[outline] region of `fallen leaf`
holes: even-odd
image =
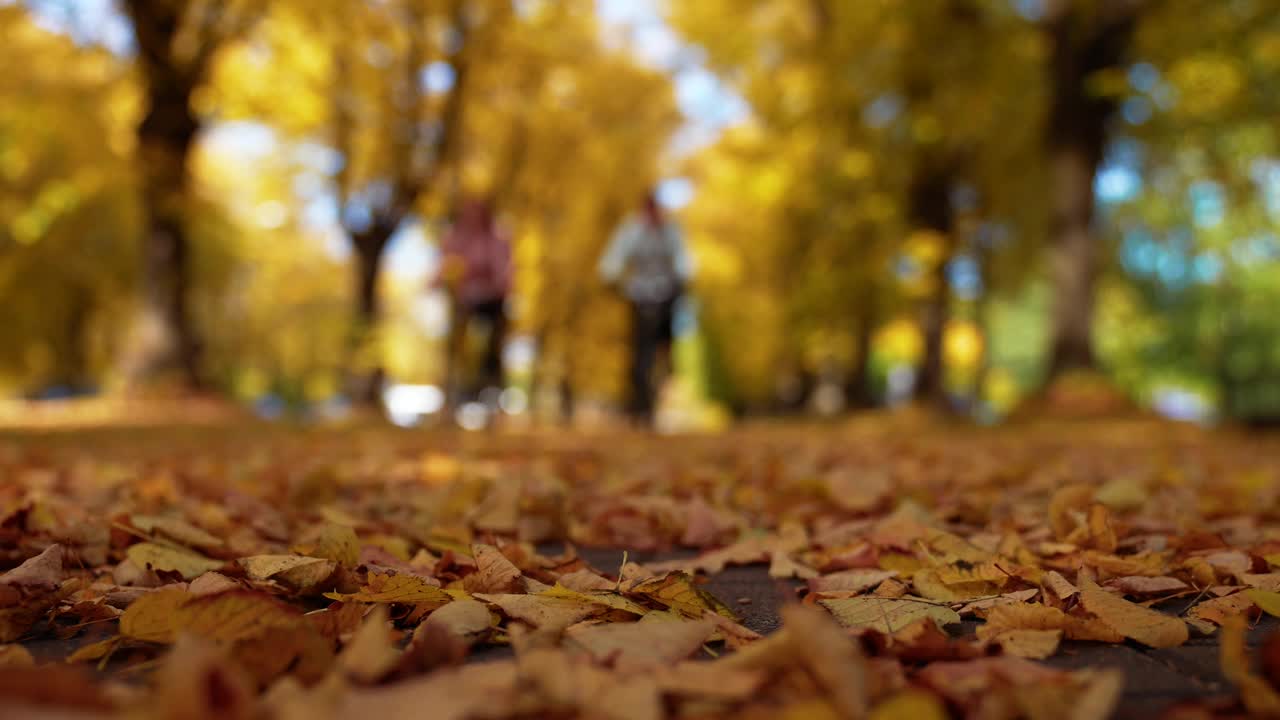
[[[1000,645],[1006,653],[1020,657],[1031,659],[1045,659],[1052,656],[1056,652],[1063,634],[1061,630],[1012,629],[1001,632],[992,637],[992,641]]]
[[[224,547],[225,543],[221,538],[217,537],[183,519],[169,516],[131,515],[129,519],[129,523],[145,533],[162,535],[174,541],[194,548],[207,549]]]
[[[823,692],[842,717],[854,718],[866,716],[870,693],[866,661],[856,645],[846,636],[840,633],[827,615],[813,608],[799,605],[783,606],[780,613],[796,655],[803,661]],[[841,625],[850,626],[841,619]],[[884,624],[891,625],[890,621],[886,619]],[[886,599],[878,602],[894,602]]]
[[[510,594],[476,594],[475,597],[498,607],[507,617],[527,623],[535,627],[549,629],[563,629],[603,611],[601,605],[577,599],[553,597],[546,595]]]
[[[699,649],[715,629],[715,624],[706,620],[674,620],[654,619],[657,615],[650,615],[634,623],[607,623],[569,629],[566,637],[600,663],[608,663],[618,671],[624,673],[637,672],[668,665],[687,658]]]
[[[1121,634],[1151,647],[1160,648],[1174,647],[1185,643],[1189,637],[1186,624],[1180,619],[1140,606],[1108,593],[1091,581],[1084,581],[1081,586],[1081,600],[1084,608],[1097,617],[1105,624]]]
[[[1227,619],[1222,628],[1219,640],[1220,660],[1223,676],[1238,688],[1244,704],[1251,715],[1259,717],[1273,717],[1280,716],[1280,694],[1268,684],[1266,680],[1252,672],[1245,644],[1245,620],[1238,615]]]
[[[843,627],[870,628],[891,634],[922,618],[928,618],[941,626],[960,622],[960,616],[948,607],[923,600],[907,598],[895,599],[871,597],[848,598],[819,600],[818,603],[828,610]]]
[[[807,581],[809,592],[816,592],[845,591],[852,592],[860,592],[875,587],[885,580],[896,577],[898,573],[894,571],[867,569],[852,569],[812,578]]]
[[[1113,579],[1107,582],[1108,586],[1119,590],[1126,594],[1139,595],[1159,594],[1182,591],[1188,588],[1187,584],[1177,578],[1166,576],[1155,577],[1143,576],[1126,576]]]
[[[394,603],[411,604],[443,604],[452,600],[451,596],[441,588],[416,575],[370,573],[365,585],[358,592],[346,594],[330,592],[324,593],[324,597],[344,602]]]
[[[337,563],[333,560],[295,555],[257,555],[236,560],[250,578],[257,580],[274,579],[299,590],[306,590],[314,588],[332,575]]]
[[[207,572],[219,569],[225,564],[221,561],[209,558],[194,552],[175,547],[148,542],[142,542],[130,546],[126,552],[128,559],[140,568],[178,573],[186,580],[191,580]]]
[[[868,716],[868,720],[946,720],[950,717],[944,704],[931,694],[918,689],[905,689],[894,694],[876,705]]]
[[[60,544],[53,544],[36,556],[26,560],[18,566],[0,575],[0,584],[31,590],[52,590],[57,588],[64,578],[63,565],[64,550]]]
[[[1253,588],[1244,591],[1244,595],[1255,605],[1271,616],[1276,617],[1280,617],[1280,593]]]
[[[1244,614],[1252,610],[1255,604],[1252,598],[1246,593],[1237,593],[1200,602],[1189,610],[1188,614],[1190,618],[1207,621],[1221,626],[1228,617]]]
[[[333,523],[326,523],[315,538],[313,553],[315,557],[327,559],[344,566],[353,567],[359,562],[360,550],[360,544],[356,533],[349,525]]]
[[[464,586],[470,593],[506,593],[520,589],[519,581],[522,577],[521,571],[505,557],[499,549],[494,546],[476,543],[472,547],[472,552],[477,568],[476,572],[464,577]]]
[[[142,597],[127,608],[120,618],[120,631],[123,636],[150,642],[173,643],[182,632],[217,641],[232,642],[253,636],[273,627],[292,627],[301,622],[302,613],[265,594],[246,590],[230,591],[213,595],[193,596],[180,589],[165,589]]]
[[[393,670],[399,661],[400,653],[393,645],[392,629],[388,620],[387,609],[383,606],[378,606],[367,615],[359,628],[337,657],[337,665],[346,676],[360,683],[373,683],[385,676]]]
[[[432,612],[417,630],[423,631],[427,628],[440,627],[450,635],[471,642],[491,629],[492,619],[488,608],[481,602],[473,600],[462,600],[452,602]]]
[[[36,663],[34,658],[26,648],[20,645],[12,644],[0,644],[0,669],[30,667],[34,667]]]

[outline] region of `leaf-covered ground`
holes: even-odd
[[[1247,630],[1280,609],[1280,446],[1269,437],[1214,433],[1152,422],[1019,426],[989,431],[878,418],[839,426],[752,426],[719,436],[666,438],[626,434],[467,434],[384,430],[295,430],[263,426],[0,435],[0,715],[17,717],[240,718],[857,718],[1097,718],[1124,711],[1155,715],[1152,678],[1187,678],[1178,711],[1192,717],[1280,713],[1280,644]]]

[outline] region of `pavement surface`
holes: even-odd
[[[1061,669],[1116,668],[1125,674],[1125,691],[1115,718],[1130,719],[1158,718],[1178,702],[1230,697],[1234,690],[1221,674],[1216,637],[1202,637],[1194,635],[1185,646],[1169,649],[1151,649],[1133,643],[1121,645],[1065,641],[1056,655],[1045,662]],[[780,628],[780,609],[785,603],[797,601],[800,581],[771,579],[764,565],[726,568],[722,573],[706,578],[705,588],[736,611],[745,626],[764,635]],[[71,640],[45,639],[26,644],[39,661],[60,661],[80,646],[100,637],[84,637]],[[623,562],[622,550],[578,548],[579,555],[597,570],[614,575]],[[1267,616],[1252,628],[1247,638],[1251,647],[1259,644],[1272,632],[1280,631],[1280,621]],[[627,553],[630,561],[646,563],[693,557],[696,552],[678,551],[660,553]],[[509,646],[480,647],[471,657],[472,661],[482,662],[512,657]],[[545,554],[558,554],[563,548],[553,545],[539,548]],[[979,623],[965,622],[959,633],[970,634]],[[1186,608],[1173,606],[1164,610],[1177,613]]]
[[[1134,719],[1159,717],[1172,706],[1182,701],[1231,696],[1234,690],[1220,672],[1217,636],[1199,637],[1194,634],[1185,646],[1169,649],[1151,649],[1132,643],[1121,645],[1066,641],[1055,656],[1046,661],[1048,665],[1062,669],[1117,668],[1125,674],[1125,691],[1115,718]],[[779,612],[782,605],[797,600],[796,590],[802,583],[769,578],[765,565],[726,568],[723,572],[708,578],[705,587],[739,614],[745,626],[764,635],[780,627]],[[622,562],[622,551],[579,548],[579,554],[597,570],[616,573]],[[1280,621],[1266,616],[1249,632],[1248,641],[1251,647],[1261,643],[1267,635],[1280,629]],[[677,552],[657,554],[629,554],[628,559],[642,563],[689,557],[695,553]],[[966,623],[961,632],[971,632],[978,623]],[[1170,607],[1165,610],[1180,612],[1182,607]]]

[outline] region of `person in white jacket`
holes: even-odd
[[[642,211],[626,219],[614,234],[599,262],[598,271],[605,282],[618,288],[630,304],[632,323],[629,414],[639,422],[648,423],[652,421],[655,399],[654,366],[661,355],[664,367],[670,367],[669,358],[675,307],[692,273],[692,262],[678,226],[665,215],[652,191],[645,198]]]

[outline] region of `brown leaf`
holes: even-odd
[[[140,568],[168,572],[177,572],[184,580],[191,580],[205,573],[221,568],[224,563],[181,548],[148,542],[131,545],[126,552],[128,559]]]
[[[624,673],[636,672],[667,665],[687,658],[700,648],[715,629],[715,623],[705,620],[681,620],[659,619],[659,615],[651,614],[634,623],[611,623],[571,628],[566,636],[577,646],[584,650],[599,662],[608,663],[618,671]]]
[[[295,555],[257,555],[237,560],[248,576],[255,580],[263,580],[274,579],[300,591],[312,589],[324,582],[334,573],[337,563],[333,560]]]
[[[9,644],[0,644],[0,669],[12,668],[31,667],[35,667],[35,659],[27,649],[21,645]]]
[[[443,604],[452,600],[451,596],[443,590],[426,579],[415,575],[370,573],[366,585],[357,592],[348,594],[336,593],[323,593],[326,598],[346,602],[392,603],[413,604],[425,603],[430,604]]]
[[[906,598],[896,599],[872,597],[847,598],[818,600],[818,604],[827,609],[843,627],[873,628],[889,635],[922,618],[929,618],[941,626],[960,622],[960,616],[954,611],[944,605],[916,599]]]
[[[1000,645],[1007,654],[1030,659],[1045,659],[1052,656],[1056,651],[1063,634],[1061,630],[1047,630],[1016,629],[1004,631],[995,635],[992,640]]]
[[[151,642],[173,643],[182,632],[221,642],[233,642],[253,636],[273,627],[291,627],[301,622],[301,613],[265,594],[246,590],[236,590],[213,595],[193,596],[180,589],[165,589],[144,596],[128,607],[120,619],[120,631],[123,636]]]
[[[1167,576],[1157,577],[1133,576],[1126,576],[1113,579],[1107,582],[1108,586],[1119,590],[1126,594],[1139,595],[1159,594],[1182,591],[1188,588],[1187,584],[1176,578]]]
[[[1081,585],[1081,600],[1084,608],[1099,618],[1102,622],[1121,634],[1151,647],[1161,648],[1174,647],[1185,643],[1188,638],[1188,628],[1182,620],[1132,603],[1108,593],[1089,580]]]
[[[1220,646],[1220,659],[1223,675],[1238,688],[1245,706],[1251,715],[1259,717],[1273,717],[1280,716],[1280,694],[1262,678],[1253,673],[1245,644],[1245,620],[1240,616],[1231,616],[1223,625],[1219,640]]]
[[[603,609],[600,605],[575,599],[552,597],[544,595],[510,594],[478,594],[474,597],[499,607],[507,617],[527,623],[535,627],[547,629],[563,629],[594,615],[599,614]]]
[[[471,593],[507,593],[523,589],[519,582],[522,577],[520,570],[497,548],[491,545],[477,543],[471,546],[477,568],[476,572],[464,577],[464,588]]]
[[[28,559],[19,566],[0,575],[0,585],[6,585],[30,591],[46,591],[56,589],[64,579],[63,564],[64,551],[61,545],[53,544],[38,555]]]
[[[885,580],[896,577],[898,573],[893,571],[866,569],[852,569],[809,579],[808,586],[810,592],[826,592],[837,591],[860,592],[876,586]]]

